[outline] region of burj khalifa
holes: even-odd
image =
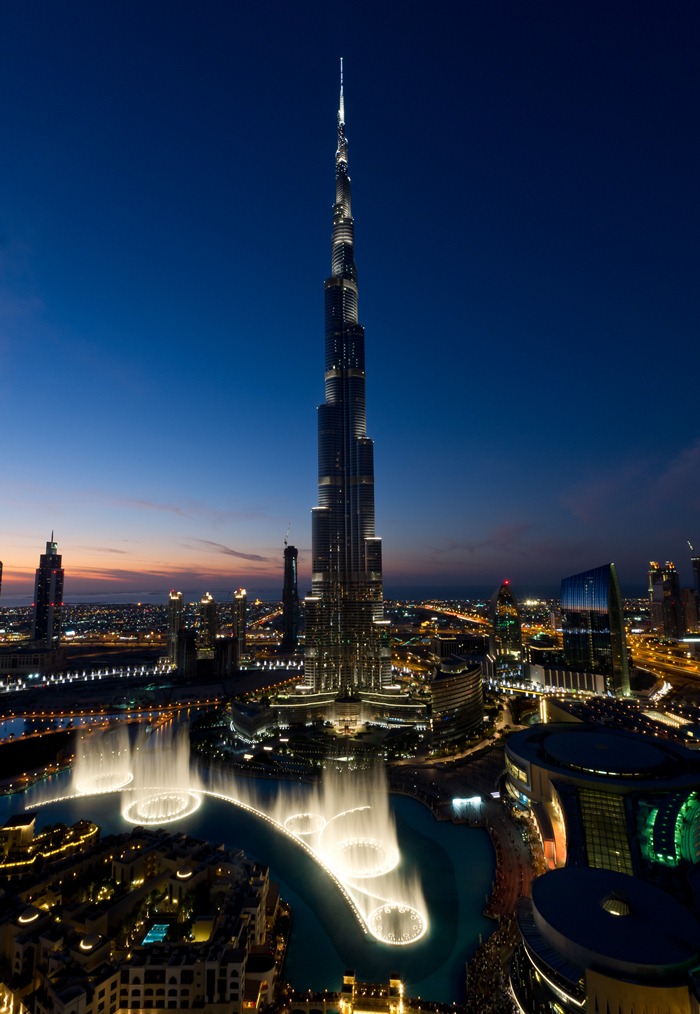
[[[366,691],[378,693],[390,682],[391,656],[385,633],[383,602],[381,540],[375,536],[373,441],[366,435],[365,357],[364,328],[358,321],[358,290],[344,104],[342,59],[335,167],[336,193],[333,214],[330,276],[325,282],[325,402],[318,407],[318,506],[312,509],[312,593],[306,600],[305,684],[311,692],[346,697]]]

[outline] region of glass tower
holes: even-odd
[[[297,571],[298,551],[296,547],[285,544],[284,555],[284,572],[282,604],[283,608],[283,636],[281,644],[283,650],[293,651],[297,648],[299,625],[299,605]]]
[[[561,586],[561,607],[565,662],[574,670],[605,675],[606,688],[611,694],[627,696],[630,692],[629,671],[620,587],[614,564],[610,564],[563,579]]]
[[[496,657],[506,657],[519,659],[522,651],[521,624],[516,601],[511,589],[509,580],[505,580],[493,597],[491,605],[492,635],[491,650]]]
[[[60,641],[62,618],[64,574],[62,567],[62,558],[57,551],[57,544],[52,531],[51,540],[46,543],[46,551],[41,555],[35,578],[34,605],[32,633],[32,641],[43,645],[47,648],[58,648]]]
[[[218,629],[218,618],[216,602],[210,593],[206,592],[200,600],[199,617],[198,651],[201,657],[213,657],[214,648]]]
[[[318,506],[312,510],[312,594],[306,600],[305,681],[314,692],[347,695],[364,690],[378,691],[390,681],[391,655],[384,636],[381,543],[375,536],[373,443],[366,434],[364,327],[358,322],[358,289],[354,250],[354,221],[352,216],[341,60],[341,78],[335,165],[336,197],[333,209],[331,252],[331,275],[325,282],[325,402],[318,408]]]
[[[169,598],[168,621],[168,654],[169,660],[175,667],[177,664],[177,651],[178,635],[183,625],[184,619],[184,602],[182,592],[177,592],[171,590]]]
[[[684,636],[685,627],[679,574],[673,562],[667,561],[662,567],[656,561],[650,561],[648,575],[651,618],[653,631],[666,638],[678,639]]]
[[[247,618],[247,594],[246,589],[240,588],[233,593],[232,614],[232,635],[238,639],[238,655],[245,654],[246,646]]]
[[[694,551],[693,546],[689,543],[691,554],[691,562],[693,574],[694,590],[697,598],[700,600],[700,554]]]

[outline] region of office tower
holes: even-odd
[[[1,560],[0,563],[0,593],[1,595],[2,588],[2,584],[3,564]]]
[[[479,662],[455,655],[441,661],[440,666],[430,685],[432,712],[432,729],[436,741],[447,741],[463,739],[482,726],[484,713],[482,668]]]
[[[510,587],[509,581],[505,580],[493,597],[491,604],[491,613],[492,631],[490,649],[493,656],[497,659],[502,658],[520,660],[522,648],[521,626],[517,603]]]
[[[565,663],[575,671],[604,674],[606,691],[615,695],[629,695],[630,690],[628,661],[621,594],[615,564],[608,564],[564,579],[561,585],[561,608]]]
[[[664,638],[679,639],[685,632],[679,574],[673,562],[668,561],[662,566],[652,560],[649,565],[648,578],[652,630]]]
[[[298,638],[299,622],[299,602],[297,578],[297,564],[298,552],[295,546],[285,545],[284,554],[284,574],[282,604],[283,608],[283,628],[282,649],[288,651],[296,650]]]
[[[237,638],[229,636],[219,636],[216,640],[214,648],[214,664],[213,671],[216,679],[224,679],[229,677],[238,670],[239,658]]]
[[[694,590],[697,598],[700,600],[700,555],[694,550],[692,545],[688,542],[691,552],[691,563],[693,574],[693,578]]]
[[[61,566],[62,558],[57,551],[57,545],[52,531],[51,541],[47,542],[45,553],[40,555],[40,563],[36,571],[33,612],[32,641],[48,648],[59,647],[61,630],[63,598],[64,572]]]
[[[178,674],[188,680],[192,680],[196,679],[197,673],[197,643],[196,634],[193,629],[188,629],[182,626],[178,632],[177,636],[176,663]]]
[[[383,635],[383,610],[381,540],[375,537],[373,444],[366,434],[364,329],[358,321],[358,289],[354,250],[354,237],[341,63],[341,80],[335,163],[336,199],[333,207],[331,275],[325,282],[325,402],[318,408],[318,506],[312,510],[312,595],[306,599],[305,675],[307,684],[318,694],[330,691],[343,696],[359,690],[379,690],[390,681],[390,652]]]
[[[698,598],[693,588],[682,588],[682,603],[684,626],[685,633],[694,633],[698,631]]]
[[[247,617],[247,594],[245,589],[241,588],[234,592],[232,610],[232,633],[234,637],[238,639],[238,656],[245,653],[246,643]]]
[[[213,656],[214,646],[218,629],[217,609],[216,603],[211,594],[207,592],[203,596],[200,603],[198,650],[201,657]]]
[[[169,660],[173,665],[177,665],[177,644],[178,634],[184,622],[184,606],[182,593],[171,590],[169,598],[168,623],[168,656]]]

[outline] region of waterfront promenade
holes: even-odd
[[[503,746],[492,746],[453,761],[423,762],[419,765],[405,762],[387,767],[391,791],[408,794],[428,805],[436,819],[485,827],[491,838],[496,857],[496,874],[490,897],[485,900],[485,914],[495,918],[513,914],[519,897],[529,894],[533,871],[533,828],[526,816],[514,813],[510,804],[492,795],[497,792],[504,765]],[[460,799],[471,799],[480,796],[482,802],[464,807],[452,801]]]
[[[509,1014],[516,1009],[509,993],[507,970],[513,950],[519,938],[514,915],[517,902],[522,895],[529,896],[533,877],[545,871],[545,860],[537,833],[528,813],[515,810],[511,802],[496,797],[504,768],[504,747],[494,745],[474,751],[454,761],[425,762],[418,765],[407,762],[389,767],[389,778],[391,790],[412,795],[430,808],[436,819],[485,827],[490,836],[496,857],[495,878],[485,899],[484,913],[498,922],[493,934],[481,944],[466,966],[466,1005],[462,1008],[469,1014]],[[472,800],[478,796],[482,799],[478,805],[473,802],[455,804],[455,800]]]

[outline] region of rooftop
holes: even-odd
[[[688,909],[667,892],[653,884],[613,871],[580,867],[568,867],[549,872],[532,882],[532,901],[535,924],[545,940],[561,951],[563,937],[566,958],[585,967],[643,978],[671,977],[695,965],[700,957],[700,923]]]

